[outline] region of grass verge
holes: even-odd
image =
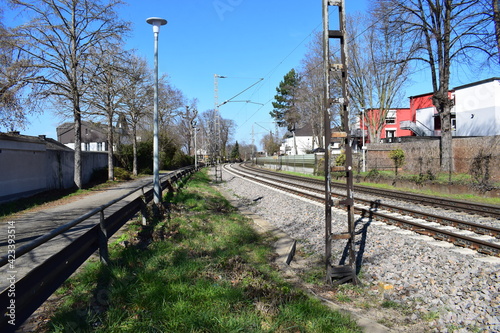
[[[461,200],[481,203],[493,205],[500,205],[500,198],[491,197],[485,197],[473,194],[451,194],[439,192],[425,188],[425,183],[421,183],[422,187],[420,190],[399,185],[397,188],[393,185],[384,183],[371,182],[369,177],[369,172],[355,174],[354,177],[358,177],[366,180],[357,183],[356,181],[355,185],[359,185],[383,189],[396,190],[424,195],[437,196],[457,200]],[[455,184],[468,185],[472,190],[475,186],[471,179],[471,175],[461,174],[453,174],[452,185]],[[395,180],[394,171],[378,171],[379,179],[384,179],[389,182]],[[438,174],[433,182],[433,183],[446,185],[449,184],[447,174]],[[284,173],[299,176],[321,180],[325,180],[323,176],[317,176],[287,171],[279,171]],[[333,174],[334,182],[345,183],[344,174],[341,173]],[[415,175],[405,175],[403,174],[400,179],[417,184],[414,179],[419,177]],[[492,185],[497,188],[500,187],[500,183],[496,183]],[[339,179],[335,179],[337,175]]]
[[[169,218],[145,229],[136,223],[131,223],[127,243],[123,237],[110,248],[112,264],[106,267],[97,262],[88,264],[81,272],[66,282],[58,291],[63,300],[55,313],[44,328],[45,332],[285,332],[362,332],[352,320],[328,308],[283,280],[275,267],[270,264],[273,252],[268,239],[254,231],[248,219],[238,214],[220,194],[209,186],[208,176],[201,172],[194,175],[182,190],[173,198]]]

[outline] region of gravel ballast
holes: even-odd
[[[356,218],[357,226],[357,255],[361,257],[362,284],[389,286],[384,298],[416,310],[412,319],[427,321],[429,332],[500,332],[500,260],[483,255],[471,250],[466,250],[379,222]],[[280,192],[233,175],[224,171],[222,187],[236,199],[243,203],[246,209],[262,217],[297,241],[304,248],[320,255],[324,255],[324,206]],[[345,210],[332,209],[332,232],[338,233],[347,231]],[[333,263],[338,264],[345,246],[345,241],[334,241],[332,245]]]

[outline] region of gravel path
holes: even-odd
[[[384,296],[388,299],[417,310],[412,316],[413,320],[422,319],[420,314],[426,313],[430,332],[500,332],[500,258],[491,258],[470,250],[466,250],[376,221],[370,221],[366,218],[357,222],[357,252],[362,261],[362,282],[366,285],[390,285],[390,292]],[[299,241],[304,248],[319,254],[324,254],[324,207],[289,195],[232,175],[224,171],[223,179],[226,181],[222,186],[240,200],[249,204],[247,208],[281,229],[291,237]],[[337,233],[347,231],[346,215],[343,211],[334,209],[332,213],[332,232]],[[334,264],[338,264],[345,246],[345,242],[335,241],[332,247]]]

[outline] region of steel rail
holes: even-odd
[[[355,211],[359,212],[363,216],[368,214],[373,218],[414,231],[415,232],[432,237],[438,240],[444,240],[452,243],[457,246],[466,247],[487,255],[500,256],[500,244],[493,243],[468,236],[430,226],[414,221],[409,221],[405,219],[376,211],[382,207],[376,202],[376,206],[369,209],[358,206],[354,206]],[[240,176],[278,189],[290,193],[321,203],[325,200],[321,194],[321,190],[312,188],[303,185],[289,184],[286,186],[275,183],[277,180],[264,176],[260,176],[253,174],[253,177],[249,177],[243,173],[234,169],[228,170],[225,165],[226,170]],[[293,187],[297,187],[302,190],[294,190]],[[468,224],[468,222],[458,221],[463,224]],[[304,192],[306,188],[308,193]],[[340,204],[337,201],[337,206]]]
[[[364,193],[392,198],[396,197],[398,200],[405,201],[442,208],[488,217],[500,219],[500,206],[484,204],[438,197],[434,196],[429,196],[418,194],[386,189],[379,189],[361,185],[355,185],[354,188],[358,193]],[[280,175],[280,177],[323,185],[325,181],[306,177],[285,174],[268,170],[242,165],[243,168],[256,172],[269,174]],[[345,184],[338,182],[332,182],[337,188],[345,189]]]
[[[493,237],[500,238],[500,228],[494,227],[472,222],[468,222],[457,219],[429,213],[407,208],[401,208],[401,207],[372,200],[360,198],[355,196],[354,199],[359,202],[361,202],[371,207],[375,206],[381,209],[422,219],[432,222],[436,222],[446,226],[451,226],[463,230],[471,231],[479,234],[492,236]],[[319,194],[323,194],[324,190],[320,186],[313,178],[313,182],[308,182],[309,178],[300,177],[296,178],[290,178],[292,179],[316,185],[319,187],[315,189],[305,185],[294,184],[293,187],[301,188],[307,191],[313,191]],[[271,180],[276,180],[276,176],[281,177],[281,174],[274,173],[270,174],[266,172],[265,174],[270,176],[259,175],[259,177]],[[332,192],[331,195],[338,198],[342,199],[346,197],[345,195]]]

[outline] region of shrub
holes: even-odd
[[[114,176],[116,180],[130,180],[131,178],[131,173],[123,168],[119,167],[115,167],[114,170]]]
[[[343,154],[338,155],[335,160],[335,165],[337,166],[341,166],[345,165],[346,160],[346,156],[345,153],[341,153]]]
[[[402,166],[404,164],[405,158],[405,154],[403,150],[401,149],[396,149],[391,151],[389,157],[393,160],[395,168],[395,173],[396,177],[398,173],[398,168]]]
[[[380,173],[377,169],[373,169],[369,171],[367,175],[367,178],[372,178],[376,179],[376,178],[380,177]]]

